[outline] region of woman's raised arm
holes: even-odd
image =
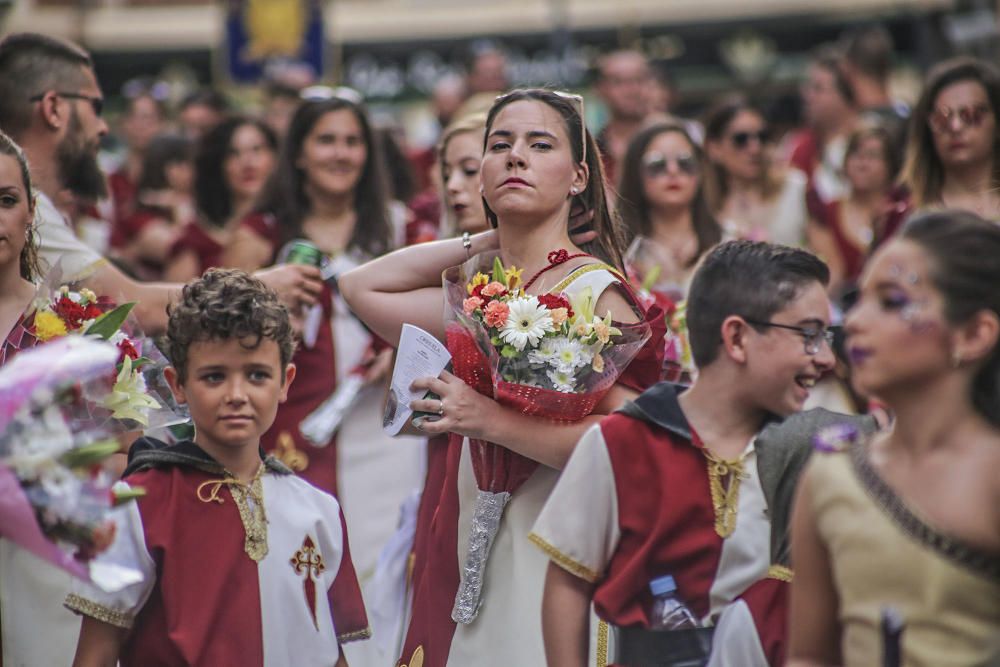
[[[444,303],[441,282],[441,272],[465,261],[469,256],[497,248],[497,237],[492,230],[469,237],[473,245],[467,249],[460,238],[420,244],[401,249],[371,261],[340,276],[338,280],[339,291],[357,316],[383,339],[396,347],[403,322],[413,324],[444,340]]]

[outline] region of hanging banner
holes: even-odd
[[[316,79],[322,78],[324,63],[324,38],[322,9],[319,0],[230,0],[226,20],[226,51],[229,76],[237,83],[253,83],[259,81],[271,66],[306,65],[312,69]]]

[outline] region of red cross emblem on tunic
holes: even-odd
[[[311,537],[307,534],[301,546],[290,560],[290,564],[297,575],[304,575],[304,595],[316,628],[318,630],[318,624],[316,594],[316,585],[319,575],[326,569],[323,559]]]

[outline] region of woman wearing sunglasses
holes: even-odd
[[[704,157],[702,151],[683,126],[675,124],[658,124],[645,129],[635,136],[626,150],[619,184],[618,209],[629,230],[636,238],[627,254],[626,261],[652,243],[648,252],[659,257],[657,285],[672,285],[669,296],[675,300],[683,299],[688,278],[697,260],[722,239],[722,229],[709,209],[704,193],[703,174]]]
[[[413,408],[436,416],[419,422],[426,434],[451,433],[446,474],[426,547],[429,556],[420,581],[413,581],[413,612],[401,656],[401,664],[502,666],[546,664],[541,629],[542,588],[548,564],[547,555],[526,537],[582,432],[590,425],[658,378],[660,341],[655,334],[589,416],[574,422],[559,422],[522,413],[482,394],[447,371],[438,378],[422,378],[413,385],[421,390],[430,389],[439,397],[415,401]],[[480,176],[487,218],[497,230],[465,237],[412,246],[383,257],[343,276],[339,284],[349,304],[369,326],[388,340],[396,341],[403,322],[414,323],[444,341],[442,271],[465,262],[473,255],[498,249],[505,265],[520,268],[528,294],[573,294],[589,289],[597,310],[625,323],[640,320],[621,275],[622,229],[606,200],[600,154],[582,122],[581,98],[544,90],[519,90],[498,98],[488,114]],[[540,464],[510,497],[492,545],[477,616],[456,624],[452,616],[469,542],[478,492],[470,439],[483,439]],[[570,216],[575,204],[588,211],[591,242],[570,235]]]
[[[795,245],[803,244],[808,215],[806,208],[806,177],[796,170],[784,172],[777,170],[770,160],[768,125],[763,113],[747,101],[738,99],[721,104],[711,111],[705,121],[705,146],[710,162],[705,178],[705,190],[710,209],[731,236]]]
[[[971,58],[958,58],[941,63],[931,70],[911,117],[901,178],[905,191],[885,221],[879,240],[890,237],[916,209],[931,207],[969,210],[989,220],[1000,220],[1000,72],[991,64]]]

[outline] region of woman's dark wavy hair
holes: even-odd
[[[995,122],[995,127],[992,151],[993,159],[993,188],[1000,188],[1000,73],[995,66],[983,61],[967,57],[958,57],[938,64],[928,73],[923,90],[910,116],[905,149],[906,158],[899,178],[909,190],[917,207],[939,203],[944,182],[944,168],[935,148],[932,132],[928,123],[938,96],[943,89],[953,84],[968,81],[979,83],[985,90]]]
[[[36,211],[36,206],[28,162],[21,148],[7,135],[0,130],[0,155],[6,155],[15,159],[18,163],[29,210],[33,215]],[[42,272],[39,262],[37,233],[33,219],[29,224],[26,240],[19,257],[20,276],[25,280],[32,282],[42,276]]]
[[[278,149],[278,140],[273,130],[260,120],[244,116],[234,116],[226,119],[207,133],[200,141],[195,156],[195,172],[194,195],[197,207],[204,221],[213,226],[220,227],[226,224],[234,214],[231,188],[225,178],[225,163],[230,154],[232,141],[236,132],[245,126],[252,126],[260,132],[271,151],[277,155]]]
[[[290,123],[276,167],[262,191],[255,208],[255,212],[275,215],[278,222],[281,245],[302,235],[302,225],[312,207],[305,190],[305,175],[297,165],[306,138],[320,119],[330,112],[347,110],[354,114],[361,128],[363,140],[367,149],[367,158],[354,194],[354,204],[357,220],[347,249],[358,249],[372,256],[380,255],[391,249],[392,233],[389,215],[382,156],[366,113],[362,106],[344,98],[334,97],[329,99],[305,101],[297,110]]]
[[[140,175],[137,184],[137,190],[141,192],[167,189],[169,185],[166,172],[169,165],[192,160],[195,147],[189,138],[176,134],[161,134],[151,140],[143,159]]]
[[[952,324],[962,324],[981,311],[990,311],[1000,318],[1000,226],[969,212],[948,210],[915,215],[903,228],[901,238],[917,243],[931,258],[931,279],[934,285],[943,295],[945,318]],[[994,426],[1000,427],[1000,345],[996,345],[974,377],[971,389],[971,400],[976,410]]]
[[[617,208],[631,235],[651,236],[652,230],[649,203],[645,193],[643,167],[643,157],[652,141],[662,134],[673,133],[680,135],[688,144],[699,165],[698,186],[690,206],[693,226],[698,243],[696,255],[690,259],[687,266],[693,266],[704,253],[722,240],[722,228],[708,207],[704,191],[704,174],[706,166],[704,152],[683,126],[675,123],[662,123],[645,128],[636,135],[629,144],[624,157],[618,189]]]
[[[275,293],[257,279],[240,270],[214,268],[184,287],[179,300],[169,305],[165,351],[182,384],[186,381],[188,369],[188,354],[190,346],[195,342],[238,340],[248,349],[256,349],[263,340],[273,340],[278,346],[282,371],[291,360],[295,347],[294,333],[290,324],[288,312]]]
[[[582,192],[574,197],[574,208],[578,205],[586,211],[593,211],[592,227],[597,234],[597,239],[581,246],[583,250],[618,268],[622,268],[626,234],[624,226],[617,214],[608,203],[607,186],[600,151],[589,129],[586,133],[586,162],[589,172],[587,186]],[[541,102],[553,108],[563,118],[575,162],[583,161],[583,145],[579,139],[585,127],[577,104],[571,99],[544,89],[518,89],[498,98],[487,114],[484,147],[497,114],[506,106],[514,102],[524,100]],[[484,199],[487,218],[495,228],[498,223],[497,217]]]

